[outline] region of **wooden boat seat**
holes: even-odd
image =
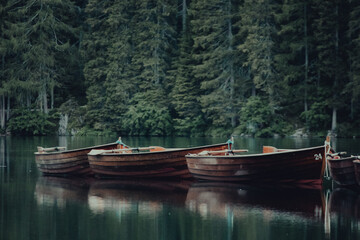
[[[263,146],[263,153],[267,153],[282,152],[288,151],[291,149],[279,149],[275,147],[271,146]]]
[[[150,146],[149,148],[151,153],[152,152],[162,151],[166,150],[164,147],[158,146]]]
[[[39,153],[51,152],[55,152],[64,151],[66,150],[66,147],[56,147],[48,148],[44,148],[40,146],[37,147]]]

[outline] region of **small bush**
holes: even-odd
[[[131,135],[154,136],[164,136],[172,134],[173,129],[172,125],[172,121],[169,110],[164,107],[157,107],[153,105],[147,104],[143,105],[139,104],[138,105],[130,107],[128,111],[125,115],[124,123],[124,127],[125,131]]]
[[[12,115],[9,121],[8,127],[12,134],[17,135],[51,135],[56,134],[59,120],[59,116],[57,112],[50,112],[49,115],[36,110],[22,109],[18,109],[13,111]]]

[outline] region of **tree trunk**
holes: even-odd
[[[6,121],[8,121],[10,117],[10,96],[8,93],[7,98],[7,108],[6,113],[7,111],[6,117]]]
[[[0,125],[1,129],[5,129],[5,97],[3,94],[0,99]]]
[[[232,63],[231,69],[230,86],[230,92],[231,110],[231,125],[233,128],[236,127],[236,110],[234,100],[235,96],[234,95],[235,82],[234,71],[234,67]]]
[[[231,125],[233,128],[236,127],[236,112],[234,100],[235,96],[234,97],[235,92],[234,87],[235,89],[235,84],[234,67],[234,63],[233,59],[231,59],[230,64],[230,95],[231,115]],[[231,19],[229,16],[228,21],[228,34],[229,50],[232,54],[233,50],[234,52],[232,44],[233,40],[232,27]],[[228,15],[231,16],[231,0],[229,0],[228,5]]]
[[[337,125],[337,110],[334,106],[332,116],[332,122],[331,131],[334,132],[336,131]]]
[[[45,90],[42,95],[43,97],[43,101],[44,113],[48,114],[49,110],[48,111],[47,99],[47,95]]]
[[[5,118],[6,120],[5,113],[5,95],[1,95],[0,98],[0,127],[1,129],[5,129]],[[1,78],[0,80],[4,81],[4,77],[5,63],[5,54],[3,54],[2,57],[2,65]],[[4,36],[4,34],[1,35]]]
[[[26,107],[29,109],[31,106],[31,95],[29,90],[27,90],[26,93]]]
[[[54,86],[52,86],[51,89],[51,104],[50,108],[53,109],[54,107]]]
[[[307,94],[307,88],[309,67],[308,58],[308,45],[307,20],[307,5],[305,1],[304,8],[304,29],[305,47],[305,67],[304,86],[304,111],[306,112],[308,111]],[[306,113],[306,120],[305,118],[306,126],[308,122],[307,115]]]
[[[187,11],[187,7],[186,0],[183,0],[182,3],[182,9],[181,13],[182,17],[182,30],[184,33],[185,35],[186,29],[186,25]]]
[[[255,97],[256,95],[256,88],[254,83],[252,83],[252,87],[251,96]]]
[[[40,94],[41,97],[42,107],[43,112],[47,114],[49,110],[48,109],[47,98],[46,87],[44,83]]]
[[[338,4],[336,7],[336,12],[337,20],[335,36],[335,64],[336,68],[338,68],[339,60],[339,29]],[[337,101],[338,96],[337,92],[338,78],[338,69],[336,69],[334,78],[336,78],[334,80],[333,105],[335,105]],[[332,124],[331,131],[334,132],[336,131],[337,123],[337,107],[335,106],[333,106],[332,120]]]

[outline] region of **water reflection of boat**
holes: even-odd
[[[316,189],[300,188],[291,186],[276,186],[272,187],[223,183],[205,182],[200,183],[194,183],[188,191],[186,202],[186,207],[192,211],[196,212],[205,217],[216,215],[222,217],[226,217],[229,213],[229,209],[234,217],[241,217],[247,212],[251,210],[259,211],[263,213],[268,217],[275,212],[278,212],[313,218],[321,218],[323,214],[323,197],[321,189]]]
[[[330,209],[329,207],[330,214],[332,218],[336,216],[341,217],[348,217],[356,219],[359,221],[360,219],[360,194],[359,189],[355,188],[336,188],[331,194],[329,203]]]
[[[187,181],[159,181],[137,180],[104,179],[103,179],[101,180],[97,180],[92,183],[89,192],[88,203],[91,210],[95,213],[101,213],[108,210],[113,211],[119,214],[122,213],[135,211],[141,213],[145,213],[152,214],[161,211],[164,205],[167,204],[179,207],[184,206],[187,192],[191,182]]]
[[[47,176],[40,176],[36,184],[35,192],[35,196],[36,200],[39,205],[46,205],[51,206],[55,204],[60,207],[64,207],[67,202],[78,202],[82,203],[87,202],[88,193],[89,187],[89,182],[92,179],[78,178],[66,178]]]

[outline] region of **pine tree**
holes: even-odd
[[[275,39],[277,33],[274,16],[276,6],[272,0],[264,0],[266,1],[258,0],[245,0],[240,12],[242,13],[240,25],[241,33],[244,37],[244,41],[239,47],[240,50],[247,55],[244,65],[250,67],[251,74],[255,87],[266,93],[271,111],[274,112],[274,110],[278,104],[279,99],[277,99],[279,89],[279,82],[277,81],[277,77],[274,65],[275,47],[276,42]]]
[[[289,111],[291,116],[298,117],[298,113],[302,111],[307,113],[308,109],[308,90],[311,78],[309,74],[310,64],[311,58],[310,53],[312,49],[310,33],[309,32],[309,6],[308,1],[302,1],[290,0],[283,3],[281,13],[277,15],[277,20],[280,25],[279,38],[280,36],[279,52],[275,55],[276,68],[279,73],[279,76],[284,79],[286,87],[282,93],[282,98],[281,100],[285,106],[287,106],[286,110]],[[300,101],[304,104],[299,104]],[[305,122],[307,122],[306,117],[305,118]]]
[[[359,107],[360,109],[360,54],[358,54],[360,51],[360,3],[357,1],[353,1],[349,0],[350,4],[350,12],[348,34],[350,40],[348,54],[349,52],[350,68],[349,75],[350,81],[347,86],[347,90],[346,92],[350,93],[351,97],[351,104],[350,116],[353,121],[360,112]]]
[[[180,39],[179,48],[179,57],[174,61],[175,73],[174,77],[175,81],[171,96],[172,100],[177,116],[175,119],[175,128],[178,135],[202,134],[204,130],[204,122],[199,99],[200,90],[200,85],[192,73],[192,67],[193,61],[191,56],[192,42],[189,32],[185,32]]]
[[[105,98],[106,90],[104,85],[106,78],[106,63],[107,53],[106,51],[109,44],[108,39],[105,34],[105,30],[109,28],[106,23],[107,14],[103,11],[112,6],[109,1],[90,0],[86,6],[85,10],[86,18],[85,25],[86,23],[84,38],[81,44],[81,52],[83,53],[84,61],[84,72],[87,100],[87,112],[86,121],[89,126],[96,129],[105,129],[107,126],[103,126],[105,121]]]
[[[199,135],[203,134],[205,126],[204,125],[204,121],[199,100],[200,88],[200,84],[194,77],[192,73],[193,58],[192,57],[192,48],[193,42],[191,36],[191,31],[189,22],[188,5],[186,0],[182,0],[180,4],[179,13],[181,17],[178,24],[179,28],[178,48],[172,62],[172,69],[169,71],[168,78],[173,84],[171,87],[171,102],[175,110],[174,127],[177,135]]]
[[[14,88],[20,87],[26,88],[20,91],[26,95],[27,102],[31,101],[31,96],[35,90],[38,94],[37,101],[41,110],[46,113],[54,106],[54,88],[59,85],[59,80],[65,71],[58,63],[59,55],[65,54],[70,45],[69,37],[75,34],[74,29],[70,24],[75,13],[75,8],[72,2],[68,0],[64,1],[52,0],[43,0],[41,1],[32,1],[24,3],[16,2],[10,13],[15,21],[11,24],[14,54],[19,57],[19,62],[14,63],[19,69],[12,68],[13,72],[11,81]],[[48,102],[50,98],[50,107]]]
[[[5,74],[6,68],[6,62],[8,54],[8,50],[9,42],[8,36],[6,36],[8,31],[8,22],[9,18],[8,14],[7,1],[2,1],[0,5],[0,33],[1,31],[0,40],[0,57],[1,55],[0,64],[1,62],[0,71],[0,131],[4,131],[5,127],[6,119],[6,97],[8,94],[6,88],[5,90],[6,78],[5,80],[6,72]]]
[[[235,46],[234,34],[237,31],[233,25],[237,2],[228,0],[220,1],[210,1],[198,0],[191,3],[191,24],[192,36],[194,40],[193,51],[194,60],[195,60],[193,72],[196,80],[201,82],[201,95],[200,100],[205,117],[209,120],[212,126],[216,128],[222,128],[230,130],[229,127],[235,127],[237,123],[238,101],[236,88],[239,81],[239,62],[238,52]]]
[[[343,107],[345,98],[341,96],[341,91],[338,89],[343,89],[344,85],[347,81],[345,70],[346,68],[346,60],[343,55],[344,51],[343,36],[347,36],[342,32],[346,30],[346,26],[344,26],[344,12],[345,14],[344,6],[339,3],[341,2],[337,0],[327,1],[318,1],[314,1],[313,9],[318,15],[313,23],[314,35],[316,42],[316,49],[318,61],[317,63],[317,67],[319,74],[319,81],[323,90],[327,91],[333,97],[327,99],[332,110],[331,130],[335,131],[337,127],[337,120],[338,110]],[[320,99],[320,101],[327,101],[324,99]]]
[[[106,21],[108,26],[105,33],[108,40],[107,56],[106,61],[107,65],[106,67],[107,71],[105,84],[106,94],[105,107],[107,111],[106,114],[109,122],[115,126],[115,130],[119,132],[124,131],[122,125],[122,121],[128,108],[130,98],[132,97],[135,91],[131,82],[131,80],[134,75],[132,68],[132,27],[131,23],[133,8],[131,0],[125,1],[115,1],[111,7],[105,10],[109,15]]]
[[[87,14],[86,24],[89,26],[82,44],[82,51],[84,55],[85,61],[84,73],[87,87],[88,110],[87,119],[87,124],[96,130],[102,130],[109,129],[118,131],[122,131],[121,119],[127,108],[128,102],[131,95],[131,58],[132,46],[131,39],[132,35],[131,31],[132,27],[130,24],[132,15],[131,1],[103,1],[93,0],[88,3],[85,10]]]
[[[134,15],[132,20],[134,32],[133,33],[133,44],[134,48],[132,62],[134,70],[137,74],[132,79],[138,91],[134,96],[130,104],[134,107],[132,113],[141,115],[142,109],[148,111],[150,116],[153,116],[152,123],[156,123],[164,120],[159,118],[158,112],[162,112],[165,116],[170,116],[169,104],[167,91],[169,85],[167,75],[170,65],[172,47],[175,42],[175,31],[176,21],[174,21],[176,6],[173,1],[163,0],[148,0],[144,1],[135,1]],[[136,128],[138,132],[143,132],[142,128],[149,128],[148,134],[153,134],[157,135],[159,131],[168,134],[170,133],[166,123],[164,123],[164,129],[156,130],[156,127],[140,125]],[[165,122],[170,118],[165,117]]]

